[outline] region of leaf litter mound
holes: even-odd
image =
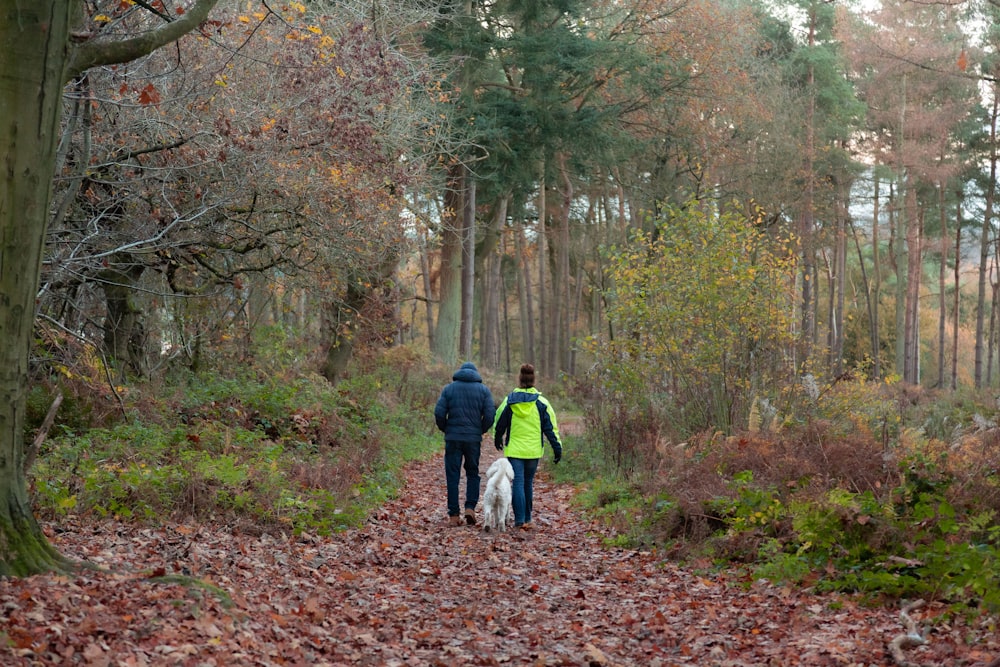
[[[455,666],[459,665],[714,666],[897,666],[888,646],[905,631],[898,607],[867,608],[849,596],[812,594],[743,578],[734,572],[704,574],[680,567],[654,552],[603,547],[602,528],[571,506],[572,489],[550,483],[541,472],[535,484],[535,530],[486,533],[478,526],[449,527],[445,522],[443,461],[441,455],[409,468],[404,492],[374,513],[363,527],[328,537],[240,533],[226,526],[170,524],[154,529],[116,522],[63,523],[46,527],[53,544],[66,555],[107,569],[0,581],[0,666],[58,665],[117,666],[310,665]],[[913,665],[985,666],[1000,654],[1000,645],[988,618],[967,622],[944,614],[942,606],[926,605],[915,618],[927,643],[907,650],[906,657]],[[484,446],[483,471],[490,462],[491,447]]]

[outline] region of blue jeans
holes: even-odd
[[[532,518],[533,494],[533,479],[537,470],[539,459],[522,459],[507,457],[514,471],[514,479],[512,485],[512,502],[515,526],[530,522]]]
[[[478,502],[480,485],[479,465],[481,442],[453,441],[445,440],[445,469],[447,489],[447,507],[449,516],[458,516],[460,512],[459,499],[459,483],[464,460],[464,469],[466,473],[466,483],[465,508],[474,510]]]

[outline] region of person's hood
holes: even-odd
[[[482,378],[473,362],[464,362],[461,366],[454,374],[452,378],[454,381],[475,382],[482,382]]]
[[[522,388],[514,391],[508,396],[508,405],[512,406],[523,403],[531,403],[537,401],[540,395],[536,388]]]

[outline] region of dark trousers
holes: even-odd
[[[481,442],[453,441],[445,440],[445,467],[447,490],[447,507],[449,516],[456,516],[460,514],[459,493],[459,486],[463,460],[466,479],[465,508],[474,510],[479,500],[480,483],[479,466]]]

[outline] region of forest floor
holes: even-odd
[[[735,573],[701,573],[678,566],[654,552],[603,547],[601,526],[586,519],[571,503],[573,489],[548,482],[542,470],[535,486],[535,530],[486,533],[478,526],[449,527],[445,522],[443,464],[441,455],[409,468],[404,493],[378,510],[363,527],[329,537],[236,533],[221,526],[170,524],[155,529],[114,522],[66,523],[45,527],[53,544],[66,555],[112,569],[69,576],[43,576],[0,581],[0,665],[185,665],[406,665],[775,666],[895,666],[887,645],[904,630],[898,607],[868,608],[847,595],[819,595],[760,582],[750,584]],[[915,614],[929,643],[906,651],[914,665],[985,666],[1000,654],[1000,640],[982,620],[968,624],[931,605]],[[168,583],[155,576],[189,575],[194,579]],[[484,442],[483,472],[496,453]]]

